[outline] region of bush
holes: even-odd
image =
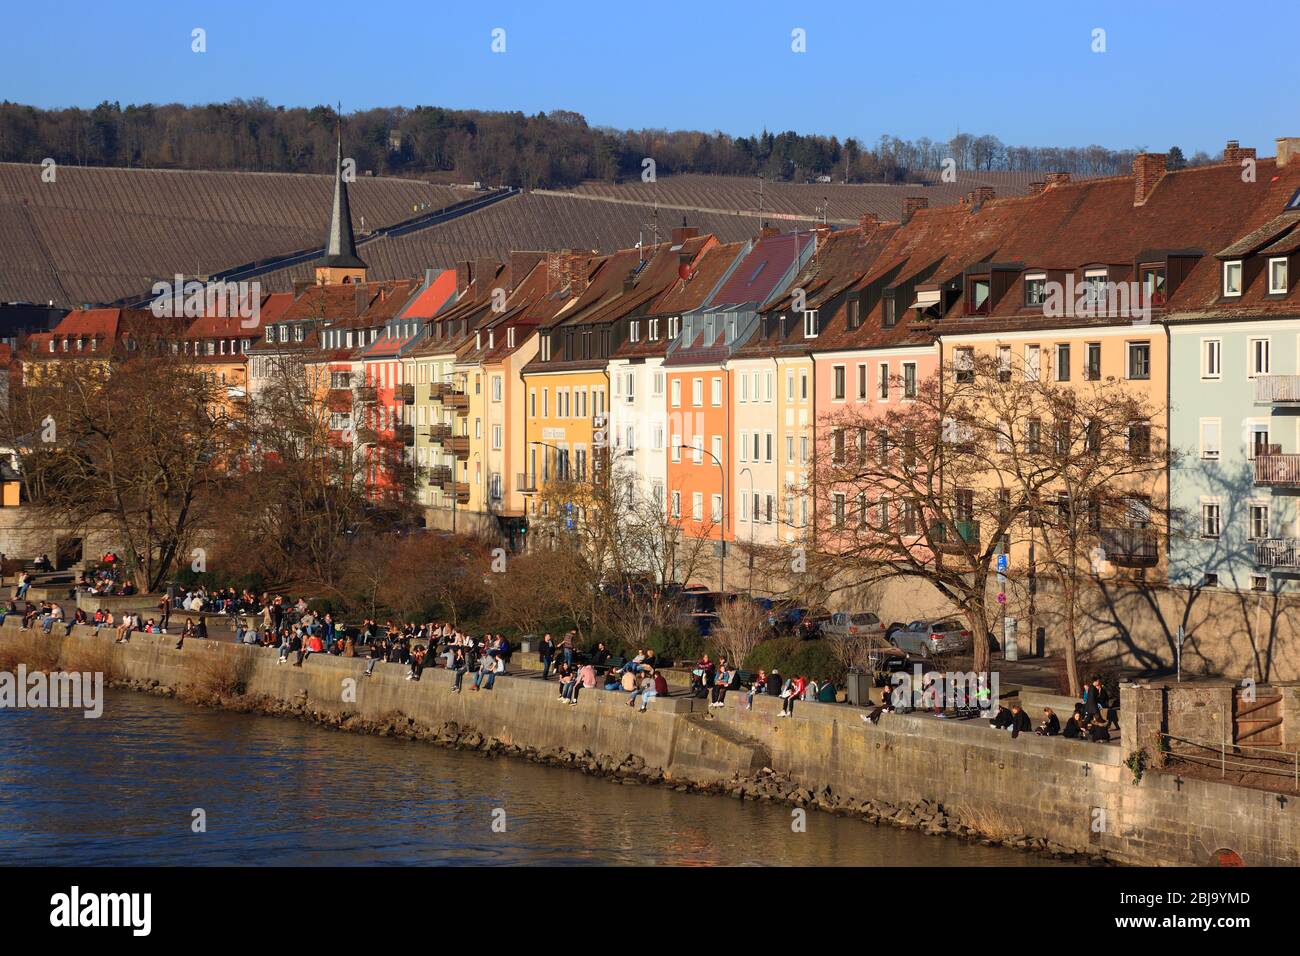
[[[692,662],[698,660],[702,655],[710,650],[709,639],[701,636],[694,628],[666,628],[653,632],[648,642],[660,659],[670,659],[675,663]]]
[[[790,678],[801,674],[810,679],[824,680],[829,679],[839,685],[844,681],[844,669],[829,646],[822,640],[803,641],[792,636],[764,641],[744,660],[743,668],[750,671],[779,669],[783,677]]]

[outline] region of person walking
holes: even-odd
[[[539,658],[543,668],[542,677],[544,681],[549,679],[550,671],[555,653],[555,645],[551,635],[547,632],[543,637],[539,649]]]

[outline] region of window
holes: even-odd
[[[491,429],[492,441],[492,450],[501,450],[503,446],[503,426],[499,424],[494,424]]]
[[[1059,382],[1066,382],[1070,380],[1070,360],[1071,348],[1068,343],[1061,343],[1056,345],[1055,354],[1055,379]]]
[[[1025,434],[1025,446],[1027,454],[1039,454],[1041,447],[1041,421],[1036,418],[1031,418],[1026,421]]]
[[[1011,377],[1011,369],[1012,365],[1011,350],[1010,346],[997,346],[997,374],[999,382],[1009,382]]]
[[[807,371],[800,371],[800,400],[805,401],[809,398],[808,387],[808,375]]]
[[[674,462],[681,462],[681,447],[682,443],[680,434],[673,434],[671,437],[671,460]]]
[[[818,310],[804,310],[804,332],[805,338],[815,338],[818,334]]]
[[[1128,344],[1128,378],[1134,380],[1146,380],[1150,378],[1151,365],[1150,360],[1150,342],[1135,342]]]
[[[491,397],[493,402],[501,402],[503,397],[503,378],[500,376],[493,376],[491,380]]]
[[[739,388],[737,398],[738,403],[747,403],[749,399],[749,377],[742,373],[739,376]]]
[[[711,498],[711,520],[715,523],[720,523],[723,517],[722,512],[722,498],[720,494],[714,494]]]
[[[888,328],[892,327],[896,324],[897,318],[897,310],[896,303],[892,291],[885,294],[882,302],[882,323],[883,327]]]
[[[1269,426],[1267,422],[1248,422],[1247,426],[1250,439],[1248,447],[1248,458],[1253,459],[1260,455],[1267,455],[1271,451],[1269,439]]]
[[[680,407],[681,403],[681,381],[674,379],[671,384],[671,407]]]
[[[986,278],[970,279],[968,286],[967,315],[986,315],[989,307],[990,280]]]
[[[1101,343],[1093,343],[1087,343],[1086,348],[1084,375],[1085,380],[1092,381],[1101,381]]]
[[[1200,456],[1202,460],[1215,461],[1220,460],[1221,448],[1221,419],[1217,418],[1200,419]]]
[[[1085,314],[1097,314],[1106,308],[1106,294],[1107,270],[1085,270],[1083,285],[1083,292],[1085,299]]]
[[[889,365],[886,363],[880,363],[878,367],[878,399],[886,401],[889,399]]]
[[[653,318],[648,321],[648,337],[650,341],[658,341],[659,337],[659,318]]]
[[[699,407],[703,406],[703,379],[699,378],[692,379],[692,401],[694,406]]]
[[[1268,260],[1269,294],[1286,294],[1288,287],[1288,258],[1272,258]]]
[[[845,505],[846,499],[844,494],[836,492],[833,496],[833,520],[835,529],[843,529],[845,526]]]
[[[674,339],[678,337],[680,333],[680,317],[670,317],[668,321],[668,337]]]
[[[714,407],[719,407],[722,403],[722,378],[716,377],[711,380],[711,402]]]
[[[1217,573],[1205,572],[1202,579],[1202,587],[1218,587],[1218,577]]]
[[[1040,273],[1025,276],[1025,297],[1024,302],[1026,307],[1041,307],[1046,299],[1046,274]]]
[[[864,363],[857,366],[857,376],[858,380],[857,393],[858,400],[866,400],[868,396],[868,384],[867,367]]]
[[[765,463],[773,463],[774,439],[774,434],[769,431],[764,433],[765,445]]]
[[[1221,531],[1221,505],[1217,499],[1210,500],[1202,499],[1201,506],[1201,537],[1206,538],[1219,538]]]
[[[722,458],[722,437],[716,435],[712,437],[711,446],[711,450],[715,459],[721,464]]]
[[[638,340],[638,328],[639,324],[638,320],[634,319],[629,322],[629,343],[636,343]]]
[[[681,518],[681,494],[678,490],[671,493],[671,516],[674,518]]]
[[[846,398],[846,371],[845,366],[838,365],[833,367],[833,399],[840,402]]]
[[[1270,338],[1250,338],[1248,342],[1248,354],[1249,358],[1248,377],[1253,377],[1270,374]]]
[[[693,439],[692,443],[693,453],[693,462],[698,465],[703,463],[703,453],[704,445],[702,436],[696,435]]]
[[[861,304],[859,299],[853,298],[846,303],[847,329],[854,330],[860,327],[861,323]]]
[[[1264,592],[1268,590],[1268,580],[1266,576],[1262,575],[1251,575],[1250,578],[1251,591]]]
[[[1261,502],[1254,502],[1249,505],[1249,540],[1262,540],[1267,538],[1269,533],[1269,506]]]
[[[692,518],[697,522],[703,520],[703,493],[696,492],[692,494]]]
[[[1145,458],[1150,456],[1150,425],[1146,423],[1133,423],[1128,426],[1127,433],[1128,453],[1135,458]]]
[[[1026,381],[1038,381],[1040,369],[1040,348],[1037,344],[1025,345],[1025,361],[1024,376]]]
[[[1151,265],[1143,265],[1140,271],[1141,284],[1143,303],[1155,307],[1163,307],[1166,303],[1166,271],[1163,266]]]
[[[739,434],[739,461],[743,463],[748,463],[748,432],[742,429]]]
[[[903,363],[903,397],[906,399],[915,399],[917,392],[917,386],[916,367],[915,363]]]
[[[1223,264],[1223,297],[1236,297],[1242,294],[1242,261],[1228,261]]]
[[[662,397],[664,393],[664,373],[656,371],[652,376],[652,395],[655,397]]]
[[[845,463],[845,433],[843,428],[836,428],[833,433],[833,463],[839,465]]]
[[[1203,339],[1201,343],[1201,379],[1221,379],[1221,365],[1222,343],[1220,339]]]
[[[954,360],[955,380],[959,383],[974,383],[974,350],[970,348],[956,348],[954,352]]]

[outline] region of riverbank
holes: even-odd
[[[86,627],[61,642],[7,625],[0,629],[0,650],[26,642],[63,662],[99,668],[131,687],[220,706],[316,721],[339,729],[398,736],[570,767],[634,784],[652,783],[855,815],[865,820],[1119,863],[1205,864],[1220,847],[1233,848],[1248,864],[1295,863],[1295,837],[1282,811],[1247,791],[1148,772],[1136,785],[1120,749],[1028,735],[1013,740],[979,722],[942,721],[919,715],[885,714],[876,727],[861,720],[858,708],[800,701],[790,719],[778,719],[779,700],[759,696],[748,711],[742,695],[732,695],[726,708],[713,710],[689,698],[658,699],[645,714],[626,706],[626,695],[589,689],[575,707],[556,701],[556,685],[531,678],[500,677],[494,691],[452,693],[449,672],[428,669],[420,682],[405,681],[406,667],[379,664],[373,677],[363,678],[364,660],[315,655],[301,668],[279,663],[274,651],[197,640],[176,651],[174,637],[138,634],[122,646]]]

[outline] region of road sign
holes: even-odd
[[[997,570],[1000,574],[1004,574],[1007,572],[1009,564],[1007,554],[1003,553],[997,555]]]
[[[1000,604],[1005,604],[1007,599],[1005,592],[999,592],[997,596],[997,602]]]

